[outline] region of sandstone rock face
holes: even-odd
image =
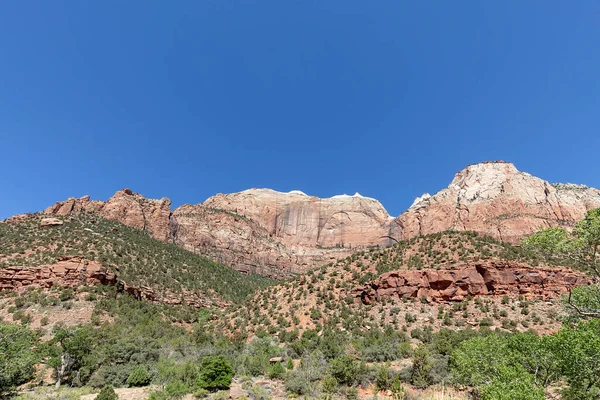
[[[567,292],[569,288],[591,283],[588,277],[583,273],[564,268],[555,268],[533,267],[523,264],[507,261],[489,261],[485,262],[460,264],[452,266],[445,270],[405,270],[391,271],[383,274],[375,280],[361,288],[356,289],[353,294],[365,304],[369,304],[384,298],[420,297],[424,296],[434,301],[463,301],[467,295],[474,296],[492,295],[496,296],[505,295],[522,295],[528,298],[539,297],[546,299],[555,298]]]
[[[112,284],[116,283],[116,278],[115,274],[97,262],[87,260],[77,257],[63,259],[52,265],[45,265],[38,267],[5,267],[0,270],[0,291],[7,290],[18,290],[30,286],[48,288],[53,286],[72,287],[84,285]]]
[[[172,305],[184,303],[191,306],[201,308],[227,305],[227,303],[214,298],[202,297],[189,293],[175,294],[162,291],[159,292],[149,287],[133,287],[121,280],[109,269],[97,262],[88,260],[81,257],[64,257],[54,264],[31,267],[15,266],[0,268],[0,291],[22,291],[29,287],[48,288],[55,286],[62,287],[76,287],[86,285],[90,286],[97,285],[118,285],[122,291],[129,293],[138,299],[158,303],[163,303]]]
[[[279,238],[288,246],[357,247],[380,244],[385,245],[389,243],[389,225],[391,218],[379,201],[356,194],[352,196],[342,195],[325,198],[309,196],[299,191],[284,193],[268,189],[252,189],[241,192],[226,195],[220,194],[210,198],[204,204],[204,206],[232,211],[243,215],[257,222],[265,229],[271,237]]]
[[[172,211],[170,199],[148,199],[127,189],[118,192],[106,202],[90,200],[89,196],[57,203],[44,211],[51,215],[65,215],[86,211],[148,232],[159,240],[170,241],[191,251],[203,254],[243,272],[258,273],[277,278],[286,277],[349,255],[358,248],[390,245],[393,241],[446,230],[470,230],[490,235],[501,240],[515,242],[541,228],[560,225],[568,226],[583,218],[586,211],[600,206],[600,190],[572,184],[552,184],[517,170],[513,164],[502,162],[488,162],[469,166],[457,174],[449,187],[432,196],[425,195],[417,199],[411,207],[397,218],[391,218],[379,201],[358,195],[344,195],[321,199],[298,191],[284,193],[266,189],[251,189],[237,193],[216,195],[199,204],[181,206]]]
[[[600,190],[572,184],[552,184],[526,173],[518,171],[513,164],[504,162],[488,162],[469,166],[457,174],[449,186],[432,196],[426,194],[415,200],[414,204],[394,221],[392,228],[393,235],[403,239],[425,234],[449,230],[470,230],[489,235],[504,241],[515,242],[541,228],[563,225],[568,226],[583,218],[587,211],[600,206]]]
[[[134,193],[128,188],[115,193],[107,202],[92,200],[87,196],[78,199],[70,198],[63,202],[58,202],[45,210],[45,214],[66,215],[83,211],[96,213],[101,216],[108,219],[118,221],[126,225],[146,231],[159,240],[166,241],[171,238],[170,215],[171,202],[168,198],[156,199],[148,199],[138,193]]]
[[[40,221],[40,225],[41,227],[50,226],[58,226],[63,225],[63,221],[57,218],[44,218]]]
[[[392,219],[378,201],[358,195],[350,196],[345,195],[324,199],[308,196],[300,192],[281,193],[267,189],[252,189],[238,193],[211,197],[202,204],[181,206],[171,212],[169,199],[150,200],[126,189],[118,192],[106,202],[90,200],[88,196],[57,203],[44,211],[48,214],[63,215],[85,211],[147,231],[159,240],[173,241],[180,246],[194,252],[203,254],[243,272],[261,274],[277,278],[282,278],[349,255],[357,248],[389,244],[389,224]]]

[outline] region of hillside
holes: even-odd
[[[18,267],[36,267],[40,270],[51,270],[53,266],[74,260],[82,264],[107,267],[130,292],[146,299],[173,304],[183,303],[206,306],[221,306],[242,300],[255,289],[266,287],[271,281],[263,276],[243,274],[172,244],[153,239],[141,230],[85,212],[65,216],[58,216],[52,225],[40,226],[47,221],[44,215],[38,214],[16,217],[0,223],[0,239],[2,246],[0,257],[0,271]],[[36,272],[30,268],[20,268],[29,271]],[[35,286],[36,282],[24,281]],[[7,282],[12,278],[4,276]],[[17,285],[24,285],[21,280]]]
[[[351,256],[308,272],[305,276],[258,291],[243,307],[237,307],[220,322],[220,328],[231,331],[243,329],[253,333],[262,329],[271,333],[295,330],[301,331],[326,326],[358,331],[385,327],[391,324],[397,329],[409,330],[413,327],[426,327],[436,330],[442,327],[489,326],[525,330],[531,327],[542,332],[552,331],[561,325],[556,317],[561,307],[556,301],[560,295],[566,292],[567,282],[583,284],[585,275],[564,268],[540,265],[540,261],[519,248],[473,232],[459,232],[449,231],[411,239],[387,248],[360,251]],[[450,282],[441,282],[446,278],[438,278],[444,272],[453,282],[461,278],[467,291],[471,291],[478,278],[484,284],[483,278],[476,272],[476,267],[485,268],[502,276],[511,273],[536,277],[531,284],[509,284],[504,289],[475,291],[446,299],[438,285],[445,285],[443,289],[450,287]],[[409,276],[407,283],[387,285],[386,295],[371,294],[368,300],[364,296],[381,284],[381,278],[393,273],[397,276],[404,274]],[[417,280],[413,290],[403,293],[398,290],[410,288],[410,276]],[[431,282],[422,281],[428,275]],[[459,277],[461,271],[468,272]]]
[[[118,191],[107,201],[91,200],[89,196],[58,202],[45,210],[46,214],[60,216],[89,212],[142,230],[159,240],[171,243],[247,273],[256,273],[278,279],[287,278],[351,255],[356,250],[388,246],[399,240],[448,230],[474,231],[513,243],[541,228],[556,226],[571,226],[589,210],[600,206],[600,190],[574,184],[553,184],[519,170],[511,163],[498,161],[473,164],[458,172],[448,186],[432,196],[428,194],[418,197],[410,208],[394,219],[379,201],[357,194],[318,198],[299,191],[279,192],[269,189],[250,189],[238,193],[218,194],[199,204],[188,204],[172,209],[170,199],[149,199],[128,189]]]

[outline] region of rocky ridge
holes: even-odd
[[[327,199],[321,199],[295,191],[283,193],[265,189],[253,189],[228,195],[219,194],[206,200],[203,204],[191,205],[187,204],[170,211],[170,199],[149,200],[127,188],[118,192],[106,202],[90,200],[89,196],[57,203],[44,211],[50,215],[66,215],[86,211],[143,230],[160,240],[171,241],[188,250],[208,256],[243,272],[260,274],[280,278],[303,272],[314,266],[350,255],[354,248],[390,244],[389,223],[392,219],[378,201],[360,196],[337,196]]]
[[[197,205],[186,204],[171,211],[171,201],[167,199],[148,199],[128,189],[119,191],[107,201],[90,200],[89,196],[57,203],[45,210],[45,214],[64,215],[86,211],[144,230],[157,239],[172,242],[188,250],[205,255],[243,272],[261,274],[277,278],[283,278],[347,256],[357,249],[375,246],[386,246],[400,240],[447,230],[474,231],[513,243],[541,228],[553,226],[569,226],[581,219],[588,210],[600,206],[600,190],[572,184],[552,184],[516,169],[513,164],[505,162],[486,162],[471,165],[456,174],[450,185],[432,196],[427,194],[417,198],[411,207],[397,218],[390,217],[379,201],[356,194],[352,196],[342,195],[323,199],[295,191],[284,193],[268,189],[251,189],[237,193],[216,195]]]
[[[491,236],[502,241],[515,242],[539,229],[555,226],[569,226],[582,219],[587,211],[600,206],[600,190],[581,185],[565,184],[552,184],[519,170],[511,163],[498,161],[470,165],[456,174],[449,186],[432,196],[426,194],[416,199],[412,206],[394,221],[399,237],[403,239],[448,230],[473,231]]]

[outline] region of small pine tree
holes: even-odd
[[[127,380],[127,384],[131,387],[139,387],[148,385],[152,381],[152,377],[144,365],[138,365],[130,374]]]
[[[95,400],[118,400],[118,397],[114,390],[112,386],[108,385],[107,385],[103,387],[98,395]]]

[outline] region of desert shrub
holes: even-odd
[[[130,374],[127,380],[127,384],[131,387],[136,387],[145,386],[149,384],[152,380],[152,375],[148,371],[144,365],[138,365]]]
[[[360,381],[363,368],[360,362],[356,361],[346,354],[344,354],[332,360],[329,367],[330,374],[341,384],[352,385],[355,383]]]
[[[112,386],[108,385],[107,385],[102,388],[100,392],[96,398],[96,400],[118,400],[118,397],[115,392]]]
[[[336,378],[330,375],[326,375],[321,382],[321,385],[324,392],[328,393],[332,393],[336,390],[338,386],[338,382]]]
[[[285,367],[280,362],[276,362],[268,367],[268,376],[273,379],[280,379],[285,375],[286,371]]]
[[[230,387],[234,373],[233,368],[230,361],[223,356],[209,356],[203,358],[200,365],[200,370],[197,383],[198,387],[213,391],[216,390],[226,390]]]

